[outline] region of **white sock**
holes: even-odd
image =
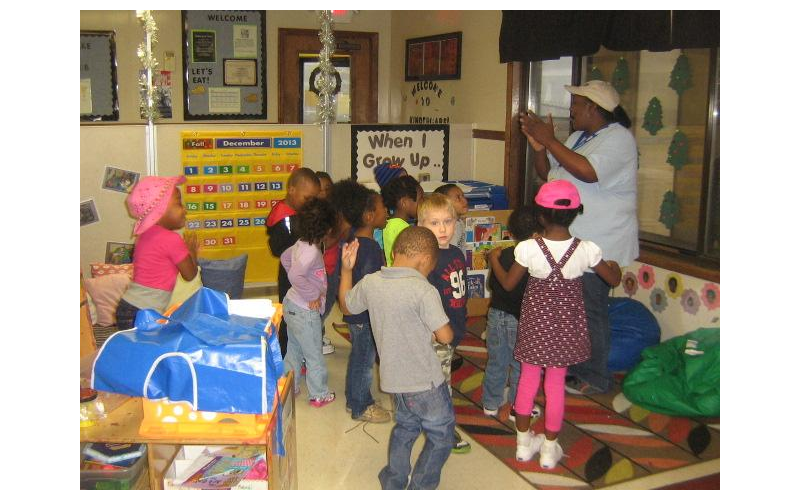
[[[530,445],[531,441],[531,435],[529,431],[521,431],[517,430],[517,444],[520,445],[526,446]]]

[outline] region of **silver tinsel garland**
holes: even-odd
[[[336,112],[334,98],[334,92],[336,84],[334,74],[335,70],[331,60],[333,54],[335,50],[335,44],[332,27],[332,14],[330,10],[318,11],[318,16],[321,28],[319,34],[319,38],[322,44],[322,46],[319,56],[319,65],[320,71],[316,78],[315,82],[316,86],[319,91],[319,101],[317,112],[320,124],[325,123],[331,123],[335,122]]]
[[[158,63],[153,53],[153,47],[157,42],[157,29],[156,24],[149,10],[135,11],[145,30],[145,41],[140,44],[137,50],[137,54],[145,71],[139,78],[140,94],[140,116],[151,122],[160,117],[157,105],[155,101],[156,90],[153,84],[152,77],[157,67]]]

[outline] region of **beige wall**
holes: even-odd
[[[335,30],[379,32],[379,92],[378,115],[380,123],[405,123],[408,115],[414,111],[411,107],[403,108],[403,97],[408,95],[411,82],[404,82],[404,61],[405,39],[462,30],[462,79],[455,81],[440,81],[452,113],[450,135],[450,179],[474,179],[503,184],[503,141],[472,140],[472,128],[503,130],[505,117],[506,65],[499,63],[497,44],[501,17],[500,11],[361,11],[352,17],[352,23],[335,25]],[[89,263],[103,261],[106,241],[131,242],[132,221],[125,210],[123,194],[99,188],[105,167],[109,165],[142,173],[146,173],[145,122],[138,117],[138,73],[141,67],[135,51],[143,39],[143,29],[132,11],[81,11],[80,30],[114,30],[116,42],[120,122],[81,125],[81,200],[94,198],[101,221],[81,228],[81,268],[87,274]],[[304,137],[304,164],[316,170],[322,167],[322,135],[319,127],[312,125],[277,125],[277,28],[319,29],[316,15],[311,11],[267,11],[267,122],[247,121],[183,122],[182,60],[180,11],[152,11],[159,32],[155,55],[164,70],[165,52],[172,52],[176,58],[172,82],[173,118],[159,120],[156,125],[157,168],[160,175],[180,174],[180,132],[184,130],[250,130],[301,129]],[[336,180],[350,175],[350,125],[333,125],[332,175]]]
[[[422,115],[450,116],[450,123],[469,124],[474,128],[501,131],[505,130],[507,66],[499,62],[498,40],[502,17],[500,11],[393,11],[391,29],[392,48],[391,87],[390,92],[391,108],[390,117],[392,122],[407,122],[410,116]],[[434,82],[442,89],[442,98],[433,98],[431,106],[419,106],[411,92],[417,82],[405,82],[405,39],[462,31],[461,79],[457,80],[438,80]],[[471,178],[503,185],[504,143],[500,141],[482,140],[471,140],[472,151]],[[431,96],[432,92],[418,91],[417,96],[424,95]]]

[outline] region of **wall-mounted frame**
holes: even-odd
[[[461,57],[462,31],[444,34],[406,40],[405,67],[405,81],[461,79]]]
[[[115,48],[115,33],[111,31],[88,31],[80,30],[80,37],[81,46],[80,53],[80,81],[81,85],[80,106],[80,121],[119,121],[119,106],[117,88],[117,66]]]
[[[266,57],[265,38],[266,11],[209,11],[191,10],[181,11],[183,30],[183,52],[184,72],[183,79],[185,120],[223,120],[266,119]]]

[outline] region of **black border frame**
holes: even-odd
[[[100,37],[105,36],[109,37],[110,45],[111,79],[111,89],[113,105],[113,109],[112,114],[108,115],[91,114],[85,115],[80,115],[80,122],[117,121],[119,121],[119,105],[118,82],[115,31],[89,30],[80,30],[80,36],[96,36]]]
[[[190,64],[187,60],[190,56],[190,38],[187,34],[193,29],[204,29],[203,25],[188,27],[187,10],[181,10],[182,40],[183,80],[183,89],[184,93],[183,104],[184,121],[190,121],[207,120],[211,121],[220,120],[251,120],[267,119],[267,99],[266,58],[267,46],[266,41],[267,37],[266,30],[266,11],[244,10],[233,10],[224,12],[239,12],[256,13],[259,17],[258,21],[262,45],[260,52],[256,60],[261,63],[261,70],[257,72],[257,87],[259,78],[261,83],[262,104],[260,113],[252,114],[239,113],[235,114],[200,114],[194,115],[189,112],[189,92],[188,83]],[[224,85],[224,59],[233,59],[224,55],[217,52],[218,64],[223,76],[223,87]]]
[[[404,69],[405,81],[450,80],[457,80],[461,78],[462,42],[462,32],[452,32],[443,34],[417,38],[406,39],[404,62]],[[442,41],[447,40],[456,38],[458,42],[457,47],[457,52],[456,73],[445,75],[428,75],[410,76],[408,70],[409,45],[434,41]]]

